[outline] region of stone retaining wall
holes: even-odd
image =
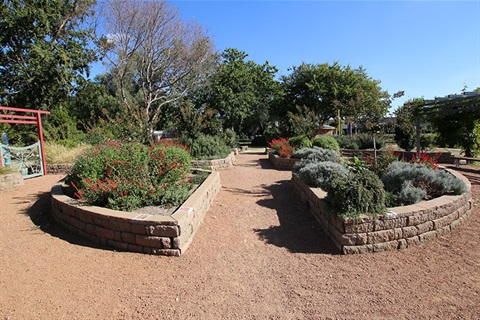
[[[122,250],[158,255],[179,256],[186,251],[202,223],[207,211],[221,187],[219,172],[213,172],[171,216],[140,214],[136,213],[119,211],[93,206],[87,206],[78,201],[67,196],[63,192],[62,182],[60,182],[53,186],[51,192],[51,203],[52,213],[56,221],[72,232],[93,242]]]
[[[232,151],[227,157],[223,159],[207,160],[195,160],[191,161],[191,167],[194,168],[198,168],[211,170],[216,171],[227,169],[233,167],[233,166],[235,162],[235,151]]]
[[[68,174],[71,170],[73,166],[73,164],[69,163],[65,163],[63,164],[47,164],[47,173],[50,174]]]
[[[445,235],[464,223],[471,213],[472,201],[469,181],[463,176],[454,171],[448,170],[467,184],[469,191],[462,195],[456,196],[444,196],[412,205],[399,207],[389,208],[386,215],[375,218],[362,216],[356,221],[352,219],[343,219],[329,214],[324,202],[326,192],[319,188],[310,188],[300,180],[296,174],[292,174],[292,180],[294,188],[297,193],[338,249],[344,254],[354,254],[387,251],[406,248],[417,245],[433,239],[438,236]]]
[[[269,152],[269,159],[270,161],[277,170],[293,170],[293,168],[296,162],[300,160],[301,159],[291,158],[283,158],[272,152]]]
[[[13,189],[16,187],[24,184],[24,181],[22,177],[21,173],[8,173],[10,174],[6,174],[0,175],[0,191]]]

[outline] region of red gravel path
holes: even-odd
[[[49,190],[51,185],[61,177],[52,175],[29,180],[15,191],[0,192],[0,319],[476,319],[480,318],[480,217],[477,206],[467,224],[447,235],[418,247],[396,252],[346,256],[336,254],[331,244],[297,199],[290,185],[290,172],[273,170],[265,155],[248,154],[237,156],[237,166],[221,173],[222,188],[189,250],[180,258],[152,256],[100,248],[67,232],[51,221],[49,210]],[[480,169],[463,167],[462,171],[471,180],[475,201],[480,197]]]

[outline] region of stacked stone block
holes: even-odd
[[[277,155],[272,152],[269,152],[269,159],[270,161],[277,170],[293,170],[295,163],[300,160],[299,159],[293,158],[283,158]]]
[[[235,163],[235,157],[236,151],[232,151],[227,157],[223,159],[207,160],[195,160],[191,161],[191,167],[193,168],[197,168],[206,169],[214,171],[218,171],[231,168]]]
[[[63,187],[61,183],[54,185],[51,190],[52,196],[51,201],[52,213],[56,221],[73,233],[98,244],[122,250],[156,255],[179,256],[186,251],[203,221],[207,211],[221,187],[219,172],[212,172],[209,176],[181,206],[171,216],[141,214],[85,205],[78,201],[67,196],[63,192]]]
[[[343,219],[330,214],[324,203],[326,192],[318,188],[310,188],[300,180],[296,174],[291,175],[294,189],[338,249],[344,254],[354,254],[387,251],[402,249],[421,244],[448,233],[462,225],[470,215],[472,210],[472,200],[469,181],[465,177],[453,171],[449,171],[467,183],[469,191],[462,195],[454,196],[444,196],[434,199],[407,206],[388,208],[388,212],[382,216],[375,217],[362,216],[358,219]]]

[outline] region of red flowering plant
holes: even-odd
[[[150,147],[137,143],[128,143],[110,142],[91,149],[77,159],[71,172],[67,178],[67,182],[71,187],[76,197],[80,198],[88,204],[106,207],[118,210],[131,211],[144,206],[153,205],[161,205],[166,206],[177,205],[184,201],[188,195],[191,188],[191,183],[188,177],[191,158],[187,151],[181,148],[156,144]]]
[[[422,153],[418,153],[414,154],[410,162],[411,163],[422,164],[429,168],[434,169],[434,170],[438,169],[438,160],[442,154],[443,153],[436,153],[436,154],[432,156],[428,156],[425,152],[420,152]]]
[[[276,153],[281,157],[285,158],[289,158],[292,156],[294,149],[288,142],[288,138],[280,138],[278,139],[272,139],[270,143],[269,142],[269,147],[273,149],[275,153]]]

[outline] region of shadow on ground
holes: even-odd
[[[259,237],[268,243],[277,246],[286,248],[293,253],[311,253],[334,254],[339,254],[339,252],[314,218],[310,214],[305,206],[300,202],[293,189],[289,180],[277,181],[274,185],[263,186],[272,196],[272,198],[257,201],[257,204],[275,210],[278,216],[280,224],[279,226],[272,226],[266,229],[254,229]]]
[[[31,220],[37,228],[44,232],[68,242],[72,244],[99,249],[111,250],[110,249],[85,239],[70,232],[55,221],[51,213],[51,192],[44,192],[36,195],[37,200],[33,200],[35,201],[32,206],[25,210],[23,213],[29,216]]]
[[[458,168],[453,165],[447,165],[447,168],[452,169],[460,173],[466,177],[470,182],[472,186],[476,186],[480,185],[480,178],[479,176],[480,168],[476,168],[468,166],[469,167],[458,167]]]

